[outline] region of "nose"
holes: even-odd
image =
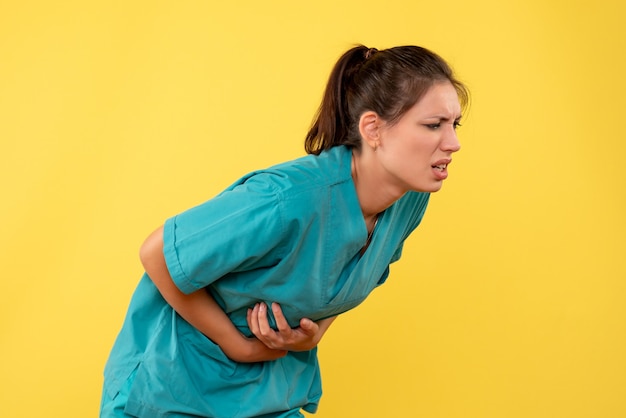
[[[445,131],[441,144],[441,149],[447,152],[453,153],[459,151],[461,147],[460,143],[458,139],[457,134],[454,127],[450,126]]]

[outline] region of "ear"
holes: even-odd
[[[374,150],[378,148],[380,144],[380,130],[383,121],[376,112],[371,111],[367,111],[360,115],[359,124],[359,131],[363,142]]]

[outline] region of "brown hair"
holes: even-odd
[[[467,107],[469,100],[469,93],[465,85],[456,79],[450,66],[438,55],[424,48],[416,46],[402,46],[381,50],[360,45],[345,52],[336,63],[330,75],[320,107],[305,140],[305,151],[310,154],[317,154],[338,145],[360,148],[361,142],[358,125],[361,114],[366,111],[374,111],[384,120],[392,124],[398,121],[404,113],[417,103],[431,86],[437,82],[448,80],[456,89],[463,108]]]

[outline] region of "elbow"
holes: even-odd
[[[143,267],[147,270],[146,265],[149,259],[149,256],[148,247],[145,241],[141,246],[139,250],[139,259]]]
[[[170,303],[180,296],[180,292],[174,283],[169,273],[164,256],[163,251],[164,246],[163,241],[163,227],[161,227],[148,236],[140,248],[139,253],[139,257],[147,275],[159,291],[165,300]]]
[[[151,234],[150,234],[141,246],[139,250],[139,258],[141,263],[148,274],[157,263],[160,264],[164,263],[163,256],[163,228],[161,227]]]
[[[141,245],[141,246],[139,250],[139,259],[144,269],[148,270],[149,265],[152,257],[152,246],[148,239]]]

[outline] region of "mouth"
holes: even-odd
[[[443,159],[436,162],[436,163],[431,166],[435,177],[438,180],[444,180],[448,177],[448,173],[447,168],[451,161],[450,159]]]

